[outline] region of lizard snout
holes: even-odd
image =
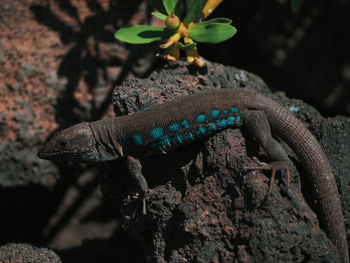
[[[45,159],[46,156],[45,151],[45,146],[42,146],[39,150],[37,154],[37,156],[41,159]]]

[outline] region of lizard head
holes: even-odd
[[[62,161],[73,160],[85,162],[93,162],[98,158],[98,153],[96,147],[96,141],[93,134],[92,130],[87,122],[83,122],[57,132],[52,136],[38,152],[38,157],[43,159],[52,160],[57,160]]]

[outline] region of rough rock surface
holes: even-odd
[[[20,244],[12,243],[0,246],[0,262],[3,263],[60,263],[62,262],[59,257],[55,253],[55,252],[49,249],[45,248],[40,248],[26,244],[18,243]]]
[[[37,156],[37,150],[49,135],[56,129],[65,127],[84,120],[94,120],[113,115],[111,96],[114,86],[128,76],[135,74],[144,74],[153,60],[151,49],[147,46],[126,46],[113,37],[116,28],[132,24],[147,23],[146,6],[144,2],[136,0],[132,6],[128,0],[67,1],[55,0],[2,0],[0,4],[0,212],[0,228],[1,244],[9,242],[27,242],[65,251],[65,263],[74,254],[79,253],[74,262],[90,262],[86,259],[92,259],[96,262],[112,262],[108,257],[113,253],[103,253],[105,261],[99,255],[106,247],[105,242],[120,244],[121,251],[128,251],[128,242],[124,247],[125,239],[113,239],[113,235],[121,236],[119,223],[114,210],[114,204],[103,202],[99,188],[98,179],[99,170],[78,164],[56,163],[40,160]],[[118,255],[121,260],[132,257]],[[93,240],[93,250],[87,240]]]
[[[153,57],[152,46],[128,45],[117,41],[112,37],[117,28],[134,24],[149,24],[150,18],[145,1],[135,0],[131,6],[129,0],[2,0],[0,6],[0,203],[1,210],[0,225],[1,243],[12,242],[27,242],[54,248],[64,262],[143,262],[142,250],[120,226],[119,204],[131,192],[124,187],[132,185],[126,176],[121,178],[120,188],[107,203],[100,195],[98,176],[103,173],[99,169],[70,163],[56,164],[38,159],[36,153],[38,148],[52,131],[83,120],[95,120],[114,114],[110,104],[113,87],[131,75],[143,75],[148,72]],[[270,2],[243,1],[235,3],[238,8],[225,8],[231,1],[223,1],[213,16],[231,17],[239,31],[233,39],[216,45],[200,45],[199,50],[201,55],[226,63],[230,63],[260,75],[277,89],[292,87],[298,97],[307,96],[310,102],[326,96],[328,105],[340,109],[349,103],[349,60],[347,27],[349,2],[341,0],[324,3],[305,2],[301,12],[296,15],[290,12],[289,1],[274,0]],[[313,118],[314,132],[320,136],[338,175],[346,213],[348,209],[347,175],[349,170],[349,121],[337,118],[317,121],[319,114],[302,102],[285,98],[283,94],[275,94],[283,102],[299,106],[298,116],[309,123]],[[167,156],[155,158],[154,164],[167,162],[169,174],[173,175],[174,165],[187,167],[186,160],[178,164]],[[211,74],[209,84],[226,85],[229,77],[216,74],[218,81]],[[169,191],[170,204],[177,204],[183,195],[180,191]],[[144,166],[150,170],[149,177],[156,179],[151,165],[144,161]],[[169,181],[165,176],[164,180],[152,181],[152,187],[163,185],[163,181]],[[303,181],[304,196],[308,193],[307,183]],[[234,82],[245,78],[238,75],[232,78]],[[334,113],[327,108],[325,114]],[[252,3],[256,12],[251,12]],[[229,12],[221,15],[220,10]],[[325,86],[332,91],[324,91]],[[261,23],[266,30],[261,30]],[[110,167],[115,171],[116,165]],[[158,204],[163,204],[160,198]],[[322,131],[318,134],[319,126]]]
[[[269,181],[269,172],[247,171],[242,167],[254,163],[253,156],[265,162],[267,158],[264,152],[244,129],[228,129],[176,151],[164,155],[151,157],[143,160],[143,171],[151,189],[147,199],[147,215],[143,216],[137,213],[137,196],[132,194],[133,188],[122,163],[112,164],[105,178],[104,191],[106,195],[113,195],[117,203],[122,203],[122,212],[124,216],[124,228],[134,236],[144,248],[146,262],[334,262],[338,262],[338,255],[333,245],[319,226],[316,214],[311,208],[314,204],[303,169],[293,153],[286,145],[282,143],[296,166],[289,189],[286,188],[286,179],[283,173],[278,176],[270,196],[266,198]],[[199,70],[182,63],[171,63],[154,72],[146,79],[133,78],[126,81],[120,86],[115,88],[113,96],[116,115],[128,114],[157,103],[162,103],[200,90],[214,88],[238,88],[256,91],[276,100],[309,126],[324,147],[339,183],[345,212],[349,211],[346,202],[350,193],[346,188],[348,181],[346,177],[350,167],[345,163],[349,156],[349,119],[342,117],[324,119],[316,110],[300,101],[286,98],[283,93],[272,94],[262,80],[255,75],[230,67],[208,63],[207,67]]]

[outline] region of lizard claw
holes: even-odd
[[[143,215],[146,215],[147,214],[146,209],[146,201],[145,197],[143,197],[141,198],[142,206],[142,210],[141,210]]]
[[[269,163],[262,162],[260,161],[255,157],[252,158],[257,162],[257,165],[247,166],[244,167],[244,169],[249,170],[271,170],[271,177],[268,191],[267,196],[269,196],[272,190],[273,184],[275,179],[275,175],[278,170],[285,170],[285,171],[287,175],[287,189],[289,188],[290,182],[290,177],[291,167],[288,161],[277,161]]]
[[[146,210],[147,212],[146,205],[146,198],[145,194],[143,194],[137,193],[136,196],[137,200],[136,207],[133,212],[131,218],[135,218],[137,212],[140,211],[139,208],[140,210],[140,206],[141,204],[141,211],[142,215],[146,215],[147,214]]]
[[[148,189],[147,193],[143,194],[140,194],[139,192],[137,207],[134,212],[133,214],[133,218],[135,216],[137,211],[139,209],[140,203],[141,205],[141,211],[142,215],[146,215],[147,214],[146,203],[146,196],[150,194],[152,191],[152,189]]]

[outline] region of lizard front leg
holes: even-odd
[[[279,170],[285,170],[287,175],[287,187],[289,187],[290,182],[290,178],[291,164],[287,154],[278,142],[272,136],[269,122],[265,113],[261,111],[255,111],[247,111],[242,113],[243,124],[254,138],[265,150],[269,156],[272,161],[271,163],[264,163],[258,161],[258,165],[254,166],[248,166],[244,168],[249,169],[254,169],[271,170],[271,176],[268,194],[269,195],[272,189],[276,172]]]
[[[135,182],[138,188],[140,195],[140,199],[142,203],[142,213],[146,215],[146,211],[145,196],[148,191],[148,186],[147,182],[145,178],[142,174],[142,166],[139,160],[131,156],[127,156],[126,159],[126,163],[129,175],[130,174],[131,175]]]

